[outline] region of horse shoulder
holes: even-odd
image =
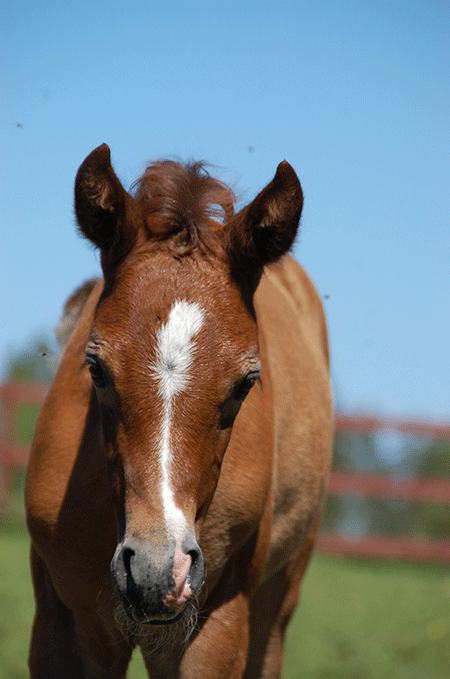
[[[311,526],[322,505],[332,446],[332,401],[329,384],[329,354],[324,313],[318,293],[302,267],[292,257],[285,257],[280,264],[271,268],[262,280],[255,297],[255,303],[262,342],[266,347],[272,404],[273,432],[272,507],[271,550],[266,571],[281,567],[307,536]]]
[[[87,341],[95,307],[102,290],[102,283],[98,281],[85,301],[68,341],[57,372],[40,413],[30,453],[25,492],[29,530],[35,546],[43,558],[51,557],[50,552],[59,553],[58,559],[70,559],[67,549],[75,551],[73,537],[80,533],[79,519],[84,509],[80,497],[74,497],[73,487],[79,479],[80,474],[91,480],[85,487],[86,496],[94,483],[96,497],[101,496],[101,474],[95,467],[95,444],[96,426],[91,407],[92,384],[87,370],[82,370],[85,346]],[[86,520],[92,524],[92,517]],[[105,477],[105,492],[107,487]]]

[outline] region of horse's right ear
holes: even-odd
[[[127,226],[129,221],[127,217],[134,209],[134,200],[123,188],[112,167],[110,157],[110,149],[105,143],[93,150],[84,161],[78,171],[75,182],[75,213],[81,233],[101,250],[103,268],[116,264],[129,252],[134,243],[135,235]]]

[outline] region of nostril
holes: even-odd
[[[197,562],[199,557],[199,553],[198,550],[193,549],[188,552],[188,556],[190,556],[191,560],[191,569],[195,568],[196,562]]]
[[[197,590],[200,585],[203,578],[203,556],[200,548],[196,546],[196,547],[188,551],[188,554],[191,560],[191,563],[188,577],[189,583],[193,591]]]
[[[127,577],[131,577],[132,573],[131,572],[131,561],[135,554],[135,552],[132,548],[126,547],[124,547],[122,551],[122,558],[126,575]]]

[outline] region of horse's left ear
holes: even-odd
[[[303,205],[303,195],[300,183],[294,170],[286,160],[279,165],[272,181],[257,195],[255,199],[234,217],[229,225],[229,234],[228,251],[233,272],[239,277],[259,278],[263,267],[278,260],[290,250],[296,237]]]

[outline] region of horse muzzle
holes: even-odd
[[[160,544],[134,537],[125,538],[117,547],[110,566],[113,581],[126,614],[138,623],[160,624],[174,622],[181,617],[189,602],[198,591],[202,583],[204,570],[202,553],[196,541],[188,535],[182,540],[172,540],[168,543]]]

